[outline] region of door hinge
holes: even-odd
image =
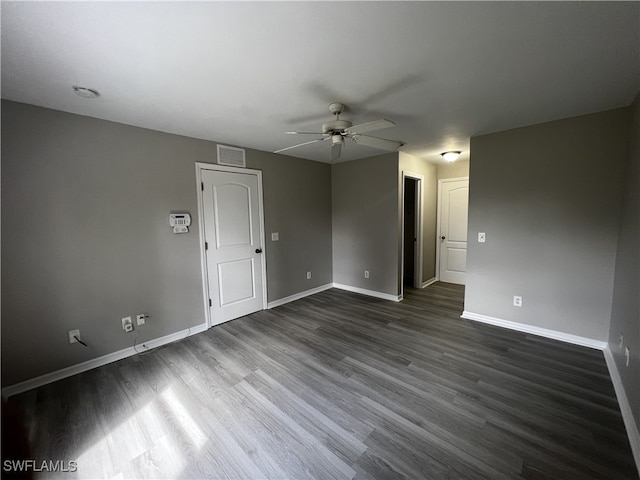
[[[205,242],[205,250],[208,250],[208,242]]]
[[[212,301],[213,300],[209,299],[209,307],[212,307]]]
[[[201,182],[201,191],[204,191],[204,184],[205,183]]]

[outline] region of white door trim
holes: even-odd
[[[266,249],[264,219],[263,193],[262,184],[262,171],[244,168],[224,166],[200,162],[196,162],[196,181],[198,208],[199,236],[200,245],[201,267],[204,307],[207,329],[214,325],[210,315],[209,294],[209,285],[207,265],[207,255],[205,245],[204,214],[204,209],[202,185],[203,185],[202,174],[203,170],[208,170],[235,173],[256,175],[258,183],[258,193],[259,217],[261,232],[261,239],[263,254],[260,256],[261,260],[263,304],[262,308],[267,310],[267,286],[266,263]]]
[[[416,195],[417,199],[416,212],[416,251],[414,257],[414,288],[422,288],[423,243],[423,211],[424,181],[424,175],[419,174],[408,171],[402,171],[401,219],[401,229],[400,242],[401,246],[400,277],[400,298],[403,298],[404,290],[404,232],[405,222],[404,209],[405,187],[405,178],[411,178],[416,180]]]
[[[465,180],[468,182],[470,177],[466,176],[467,177],[456,177],[441,179],[438,180],[437,198],[436,243],[436,266],[435,277],[437,281],[440,281],[440,260],[441,238],[441,203],[442,189],[443,183],[447,183],[461,181]]]

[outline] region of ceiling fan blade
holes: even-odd
[[[331,160],[332,162],[340,158],[341,154],[342,147],[343,143],[334,143],[332,144],[331,153]]]
[[[381,119],[353,126],[345,129],[345,133],[354,134],[359,134],[367,132],[391,127],[395,126],[395,123],[389,120],[385,119]]]
[[[326,134],[325,134],[317,132],[300,132],[292,131],[288,131],[283,133],[290,135],[328,135]]]
[[[401,141],[396,141],[375,137],[363,135],[355,135],[351,137],[354,143],[378,149],[390,151],[394,151],[406,144]]]
[[[281,149],[275,151],[272,153],[280,153],[288,150],[307,145],[326,140],[328,137],[324,138],[321,138],[299,144]]]

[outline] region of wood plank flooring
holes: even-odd
[[[464,287],[439,282],[423,290],[407,289],[403,303],[393,303],[334,289],[221,325],[201,334],[10,398],[10,403],[23,413],[34,460],[77,460],[78,472],[39,472],[35,478],[145,478],[328,479],[638,479],[612,384],[601,352],[460,319]]]

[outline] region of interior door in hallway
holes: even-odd
[[[469,184],[468,178],[463,179],[441,180],[439,200],[440,207],[439,266],[439,281],[461,284],[465,284],[466,270],[467,232]]]
[[[206,248],[206,264],[210,305],[210,313],[211,325],[215,325],[265,308],[263,246],[263,235],[260,179],[258,174],[213,170],[202,170],[202,199]]]

